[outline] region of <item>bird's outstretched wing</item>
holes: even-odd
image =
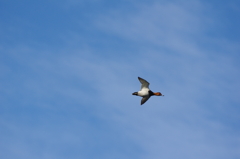
[[[141,101],[141,105],[145,103],[150,97],[151,96],[146,96],[144,97],[143,97]]]
[[[139,80],[142,85],[141,84],[141,89],[144,88],[149,88],[149,82],[148,82],[145,80],[139,77],[138,78]]]

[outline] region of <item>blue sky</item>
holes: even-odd
[[[240,2],[236,0],[209,1],[203,0],[158,0],[128,0],[109,1],[105,0],[68,0],[30,1],[2,0],[0,4],[0,148],[0,157],[6,159],[90,159],[94,158],[103,159],[131,159],[135,158],[144,159],[227,159],[235,159],[240,158],[240,100],[239,96],[240,92],[240,28]],[[140,107],[140,98],[131,94],[141,88],[137,76],[149,80],[152,91],[161,91],[165,97],[153,97]]]

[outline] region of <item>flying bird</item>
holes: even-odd
[[[165,96],[161,94],[163,93],[157,92],[155,93],[150,90],[149,87],[149,82],[148,82],[145,80],[139,77],[138,78],[139,80],[142,85],[141,86],[141,90],[137,92],[132,93],[132,95],[140,96],[142,97],[141,104],[141,105],[145,103],[150,97],[154,95],[157,96]]]

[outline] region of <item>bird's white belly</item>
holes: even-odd
[[[149,91],[148,89],[143,89],[145,90],[138,91],[138,96],[145,97],[143,96],[148,96],[149,94],[148,90]]]

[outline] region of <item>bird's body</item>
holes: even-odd
[[[141,105],[145,103],[150,97],[154,95],[159,96],[164,96],[159,92],[155,93],[150,90],[149,87],[149,82],[148,82],[145,80],[139,77],[138,78],[139,80],[142,85],[141,86],[141,90],[137,92],[132,93],[132,95],[140,96],[143,97],[141,101]]]

